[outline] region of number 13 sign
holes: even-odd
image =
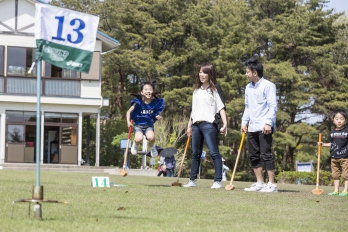
[[[95,46],[96,36],[99,20],[99,18],[95,16],[44,4],[37,3],[36,5],[35,22],[35,36],[38,50],[40,53],[40,58],[56,66],[67,69],[84,72],[89,72],[92,56]]]

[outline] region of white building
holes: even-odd
[[[42,1],[30,0],[0,0],[0,163],[35,163],[36,121],[37,92],[36,81],[36,71],[27,74],[35,57],[36,42],[34,36],[35,4]],[[114,49],[119,45],[118,41],[98,31],[96,44],[91,67],[89,74],[62,69],[43,61],[42,65],[41,94],[41,141],[40,158],[41,164],[50,163],[81,165],[82,149],[82,122],[84,116],[98,114],[96,137],[96,166],[99,166],[99,129],[100,107],[108,105],[108,99],[103,99],[101,95],[101,53]]]

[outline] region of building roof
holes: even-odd
[[[26,0],[29,2],[34,3],[32,4],[39,3],[47,4],[47,2],[43,0]]]
[[[117,48],[120,44],[119,41],[113,38],[98,30],[97,33],[97,38],[101,40],[103,42],[102,47],[102,51],[106,52],[107,51]]]

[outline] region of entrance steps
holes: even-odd
[[[40,164],[40,171],[68,172],[91,173],[107,174],[112,175],[119,175],[119,170],[122,169],[117,167],[103,166],[98,166],[100,167],[92,166],[88,166],[82,165],[82,166],[63,164]],[[36,170],[36,163],[29,164],[17,163],[4,163],[0,165],[4,170]],[[158,171],[151,169],[126,169],[128,175],[145,176],[157,176]]]

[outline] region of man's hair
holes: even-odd
[[[341,109],[337,109],[333,111],[332,116],[332,118],[333,120],[338,113],[341,114],[347,121],[347,114],[345,110]]]
[[[251,58],[247,60],[243,63],[244,65],[245,66],[252,71],[252,72],[257,71],[258,76],[261,78],[263,77],[263,67],[261,63],[256,59],[255,58]]]

